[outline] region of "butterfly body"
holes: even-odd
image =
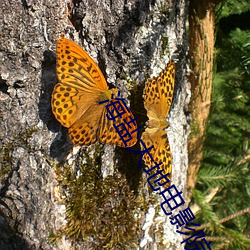
[[[114,121],[108,119],[106,106],[110,103],[111,99],[116,97],[118,93],[118,88],[108,89],[106,81],[101,71],[97,65],[83,49],[75,43],[65,38],[61,38],[58,42],[56,51],[57,55],[57,67],[58,83],[54,88],[52,95],[52,110],[56,118],[64,127],[68,128],[68,132],[71,140],[75,145],[90,145],[98,141],[109,144],[114,144],[123,147],[132,146],[137,142],[136,133],[134,133],[131,140],[125,145],[121,138],[116,131],[114,126],[129,120],[129,117],[133,117],[132,113],[128,111]],[[127,127],[130,133],[137,128],[135,122],[131,127]],[[99,104],[99,103],[107,100],[108,102]]]
[[[150,119],[147,123],[147,128],[154,129],[154,128],[159,129],[157,128],[162,129],[166,129],[169,125],[167,121],[165,120],[167,119],[162,118],[164,119]]]
[[[144,102],[145,109],[147,110],[147,115],[149,119],[147,123],[147,127],[142,135],[142,140],[147,148],[154,146],[150,151],[151,156],[152,156],[154,160],[153,162],[148,154],[144,154],[143,159],[146,165],[150,168],[156,165],[154,162],[161,163],[163,164],[159,166],[160,169],[164,169],[164,174],[169,173],[171,176],[172,168],[172,164],[170,148],[167,135],[165,130],[169,125],[166,119],[169,112],[172,100],[174,85],[175,69],[174,62],[170,61],[167,65],[165,69],[160,73],[158,77],[154,77],[147,80],[144,90],[143,94]]]

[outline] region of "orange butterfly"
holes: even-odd
[[[116,117],[121,110],[125,110],[125,112],[114,120],[109,120],[107,116],[109,116],[106,106],[117,100],[111,100],[112,96],[116,97],[119,89],[115,88],[109,90],[105,79],[101,71],[97,65],[83,49],[75,43],[65,38],[59,38],[56,51],[57,57],[57,67],[58,83],[54,88],[52,96],[52,110],[57,120],[65,127],[69,128],[68,131],[70,138],[75,145],[90,145],[98,141],[108,144],[114,144],[123,147],[132,147],[137,141],[137,132],[131,133],[137,129],[136,123],[130,121],[134,118],[131,112],[126,107],[123,101],[118,101],[111,109],[111,113]],[[128,141],[126,146],[114,127],[120,125],[122,122],[129,133],[125,130],[121,133],[125,141]],[[101,102],[109,99],[108,103],[98,104]]]
[[[144,90],[143,94],[144,102],[144,106],[147,111],[147,115],[149,119],[147,128],[143,133],[141,139],[145,144],[147,148],[154,146],[150,151],[150,153],[155,162],[162,163],[158,168],[165,170],[161,173],[171,175],[172,169],[172,162],[169,142],[165,130],[169,125],[166,119],[170,109],[173,95],[174,88],[175,72],[175,65],[173,61],[170,61],[167,65],[165,69],[160,73],[158,77],[154,77],[147,80]],[[148,154],[144,154],[143,159],[146,165],[151,168],[156,165],[152,160]],[[163,186],[167,187],[171,184],[169,183]],[[141,148],[144,149],[142,145],[141,144]]]

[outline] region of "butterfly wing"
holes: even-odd
[[[98,89],[103,91],[107,91],[108,87],[105,79],[101,71],[97,65],[89,55],[78,45],[70,40],[61,37],[58,41],[56,50],[57,56],[57,73],[59,81],[60,82],[67,86],[74,87],[74,88],[83,90],[85,92],[94,92]]]
[[[64,126],[68,128],[74,124],[77,121],[83,117],[85,113],[89,110],[90,107],[98,103],[98,96],[102,94],[102,92],[98,90],[96,94],[91,93],[87,93],[80,89],[60,83],[58,83],[54,88],[52,96],[52,110],[55,116],[60,123]],[[99,108],[101,107],[96,107]]]
[[[66,87],[60,83],[55,86],[53,93],[52,100],[52,110],[55,115],[56,119],[65,127],[69,128],[68,132],[70,137],[72,141],[75,145],[89,145],[95,143],[97,140],[97,131],[102,113],[106,110],[104,105],[99,105],[98,97],[103,93],[100,91],[94,94],[90,93],[86,93],[83,91],[73,87]]]
[[[165,174],[169,173],[168,179],[172,178],[171,177],[172,169],[172,160],[171,156],[170,147],[167,135],[164,130],[160,129],[154,129],[146,128],[145,133],[144,131],[141,138],[147,148],[154,146],[150,151],[150,153],[152,157],[156,163],[163,163],[159,166],[159,170],[164,169],[163,173],[161,174]],[[150,169],[151,168],[156,165],[155,164],[151,159],[149,155],[146,152],[143,157],[146,167],[147,165]],[[168,184],[166,184],[165,188],[169,186],[169,182]]]
[[[156,119],[160,119],[164,118],[165,119],[169,112],[171,105],[173,94],[174,86],[175,70],[175,66],[173,61],[170,61],[167,65],[165,69],[160,73],[158,77],[154,77],[147,80],[145,84],[144,93],[143,91],[144,104],[145,108],[147,111],[147,116],[148,116],[150,120],[151,118]]]
[[[115,144],[121,147],[132,147],[137,141],[137,125],[131,112],[122,101],[119,101],[119,103],[114,104],[119,112],[121,109],[125,111],[125,113],[120,116],[117,116],[118,114],[113,105],[110,110],[116,118],[115,120],[109,120],[108,117],[112,117],[108,114],[108,112],[103,113],[101,120],[101,124],[99,133],[99,137],[101,142],[107,144]],[[119,131],[121,131],[121,134],[119,135],[115,128],[116,126]],[[126,142],[126,146],[123,141],[124,140]],[[123,139],[122,141],[121,136]]]
[[[106,81],[99,68],[95,63],[82,48],[73,42],[64,38],[60,38],[57,44],[57,73],[59,82],[55,87],[52,96],[52,111],[59,122],[64,126],[68,128],[81,118],[90,107],[98,102],[97,97],[108,90]]]
[[[99,68],[95,63],[82,48],[73,42],[64,38],[60,38],[57,44],[57,74],[59,83],[54,88],[52,96],[52,110],[57,120],[64,126],[68,128],[70,137],[73,143],[77,145],[89,145],[97,141],[97,130],[101,116],[105,109],[105,105],[99,105],[100,96],[103,96],[104,92],[108,91],[108,87],[105,79]]]

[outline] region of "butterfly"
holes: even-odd
[[[170,109],[173,95],[174,88],[175,70],[175,65],[173,61],[170,61],[167,65],[165,69],[160,73],[158,77],[154,77],[147,80],[145,84],[145,87],[143,92],[144,106],[147,111],[148,120],[147,127],[143,133],[141,138],[147,148],[154,146],[149,152],[154,160],[152,161],[151,157],[146,153],[144,154],[143,159],[145,163],[148,167],[153,167],[155,165],[154,161],[157,163],[162,163],[159,167],[160,170],[164,170],[161,174],[167,174],[171,175],[172,169],[172,162],[169,142],[165,129],[169,125],[166,119]],[[163,185],[167,187],[171,185],[170,184]],[[141,147],[144,151],[144,148],[141,144]]]
[[[65,38],[60,38],[57,43],[56,52],[57,56],[56,71],[57,69],[58,82],[54,88],[51,101],[52,111],[59,122],[68,129],[69,136],[74,145],[91,145],[98,141],[107,144],[113,144],[122,147],[132,147],[137,141],[136,133],[131,133],[137,129],[136,121],[131,122],[134,118],[132,114],[123,101],[115,101],[114,97],[118,95],[118,88],[108,89],[107,83],[100,69],[90,56],[82,48],[72,41]],[[119,126],[122,122],[129,133],[124,130],[121,134],[124,140],[121,139],[114,126]],[[112,103],[116,103],[110,106],[110,114],[106,107]],[[112,113],[116,120],[108,119]],[[109,102],[100,104],[98,103],[106,100]]]

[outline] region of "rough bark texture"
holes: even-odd
[[[124,97],[131,100],[131,107],[141,126],[147,118],[140,118],[140,114],[135,112],[143,109],[142,93],[144,80],[149,76],[155,75],[162,70],[171,56],[176,62],[176,78],[175,95],[169,119],[170,125],[168,132],[173,158],[173,182],[186,199],[187,142],[188,126],[184,112],[188,104],[190,91],[187,82],[187,45],[186,26],[187,4],[184,0],[172,1],[125,1],[121,0],[115,1],[66,1],[0,0],[0,57],[1,61],[0,70],[0,145],[1,149],[0,162],[1,166],[0,173],[0,249],[101,249],[105,246],[117,249],[183,249],[181,243],[182,237],[171,224],[161,209],[159,195],[151,193],[146,183],[146,177],[138,168],[138,157],[131,156],[126,150],[98,144],[87,148],[73,148],[67,137],[67,133],[54,118],[50,104],[52,90],[57,81],[55,66],[55,44],[61,33],[82,45],[98,63],[109,83],[120,88]],[[110,196],[106,197],[98,191],[91,193],[89,200],[98,204],[98,199],[103,200],[103,210],[97,214],[83,209],[82,218],[89,213],[91,217],[81,221],[74,213],[74,205],[80,205],[85,193],[77,183],[83,177],[87,177],[91,187],[100,185],[100,189],[110,191]],[[107,217],[107,213],[111,213],[110,206],[122,208],[125,203],[123,211],[117,211],[115,216]],[[86,174],[79,177],[79,170],[84,163],[87,170]],[[74,227],[82,222],[80,236],[73,231]],[[90,179],[96,168],[99,175],[95,180]],[[80,199],[76,203],[75,196],[80,194]],[[86,202],[84,206],[92,206]],[[57,239],[54,243],[50,238]],[[66,224],[71,219],[71,225]],[[98,236],[105,235],[105,239]],[[177,214],[179,209],[172,214]]]
[[[214,48],[214,23],[216,2],[209,0],[203,1],[198,4],[196,0],[192,1],[190,1],[189,20],[190,34],[189,38],[190,50],[191,73],[189,78],[191,86],[192,97],[190,103],[190,109],[192,121],[192,127],[188,143],[189,159],[189,163],[187,187],[191,189],[196,185],[196,177],[199,170],[200,164],[202,157],[202,151],[204,140],[206,124],[210,110],[212,87]],[[190,192],[189,198],[191,196]]]

